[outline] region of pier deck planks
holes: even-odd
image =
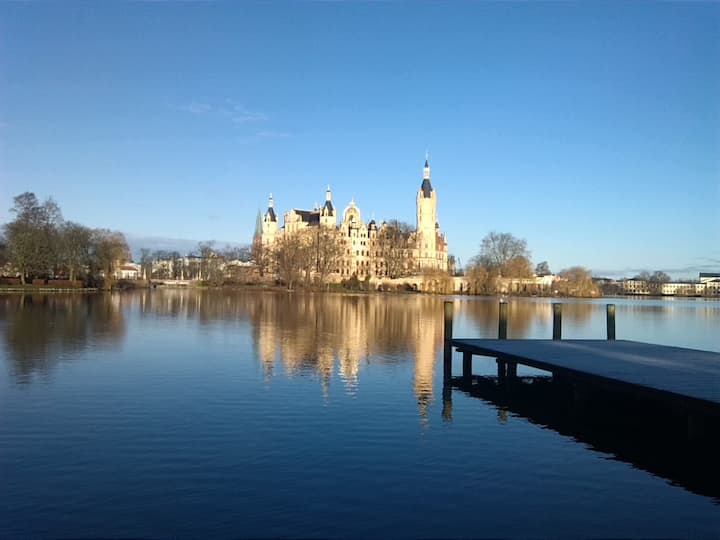
[[[459,351],[476,355],[489,356],[569,376],[623,387],[625,391],[660,393],[715,414],[720,413],[720,353],[622,340],[542,340],[452,339],[451,344]]]

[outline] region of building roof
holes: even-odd
[[[265,216],[269,216],[270,220],[270,221],[277,222],[277,218],[273,207],[271,205],[267,210]]]
[[[334,209],[331,201],[330,200],[326,200],[325,204],[323,205],[323,209],[327,209],[328,210],[328,214],[332,215],[334,211]]]
[[[431,198],[431,194],[433,189],[430,183],[430,182],[429,178],[424,178],[422,183],[421,185],[421,189],[423,193],[423,197],[426,198]]]
[[[300,217],[301,221],[305,222],[309,224],[318,224],[319,222],[320,212],[317,210],[308,211],[310,210],[303,210],[293,209],[293,212]]]

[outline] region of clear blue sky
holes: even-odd
[[[9,220],[12,197],[27,190],[57,199],[66,218],[91,226],[123,230],[135,244],[161,245],[163,238],[250,243],[258,207],[265,209],[271,191],[279,211],[321,203],[328,182],[340,210],[354,197],[366,220],[396,218],[413,223],[425,152],[429,149],[440,224],[452,252],[464,262],[477,253],[482,237],[493,229],[527,239],[535,263],[546,259],[554,271],[579,263],[599,274],[632,274],[642,269],[662,269],[677,277],[697,277],[697,270],[720,270],[720,3],[627,3],[239,2],[41,3],[0,3],[0,223]]]

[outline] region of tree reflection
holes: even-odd
[[[6,320],[4,336],[10,362],[11,375],[23,383],[31,382],[36,374],[47,375],[60,361],[77,359],[77,353],[85,349],[91,341],[114,343],[122,342],[125,332],[120,295],[101,294],[95,295],[71,294],[66,295],[44,294],[27,295],[7,295],[0,297],[0,319]]]

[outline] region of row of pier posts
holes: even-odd
[[[452,301],[445,301],[444,306],[444,372],[443,395],[443,418],[448,420],[452,418],[452,346],[454,305]],[[699,439],[707,435],[709,422],[708,418],[701,414],[688,411],[680,406],[675,413],[679,415],[685,415],[687,422],[687,437],[692,440]],[[592,390],[589,384],[579,381],[567,381],[562,378],[557,380],[561,384],[571,383],[575,406],[587,408],[591,398]],[[498,379],[500,383],[517,378],[517,363],[513,361],[497,358]],[[508,321],[508,302],[500,301],[499,306],[498,329],[498,339],[503,340],[507,339]],[[552,303],[553,322],[552,335],[553,340],[562,340],[562,303]],[[612,304],[606,304],[607,340],[612,341],[616,339],[616,330],[615,326],[616,306]],[[462,374],[463,381],[468,384],[472,382],[472,352],[463,351]],[[713,436],[718,437],[716,429]],[[555,381],[556,374],[552,374]]]
[[[452,301],[444,301],[444,378],[449,381],[452,376],[452,348],[451,344],[453,328],[454,305]],[[552,340],[562,340],[562,303],[552,303],[553,319]],[[499,307],[498,330],[498,339],[507,339],[508,319],[508,303],[500,300]],[[498,359],[498,377],[502,380],[508,378],[513,378],[517,376],[517,363]],[[606,304],[607,340],[615,340],[615,319],[616,309],[614,304]],[[463,378],[471,379],[472,361],[472,353],[465,351],[463,355]]]

